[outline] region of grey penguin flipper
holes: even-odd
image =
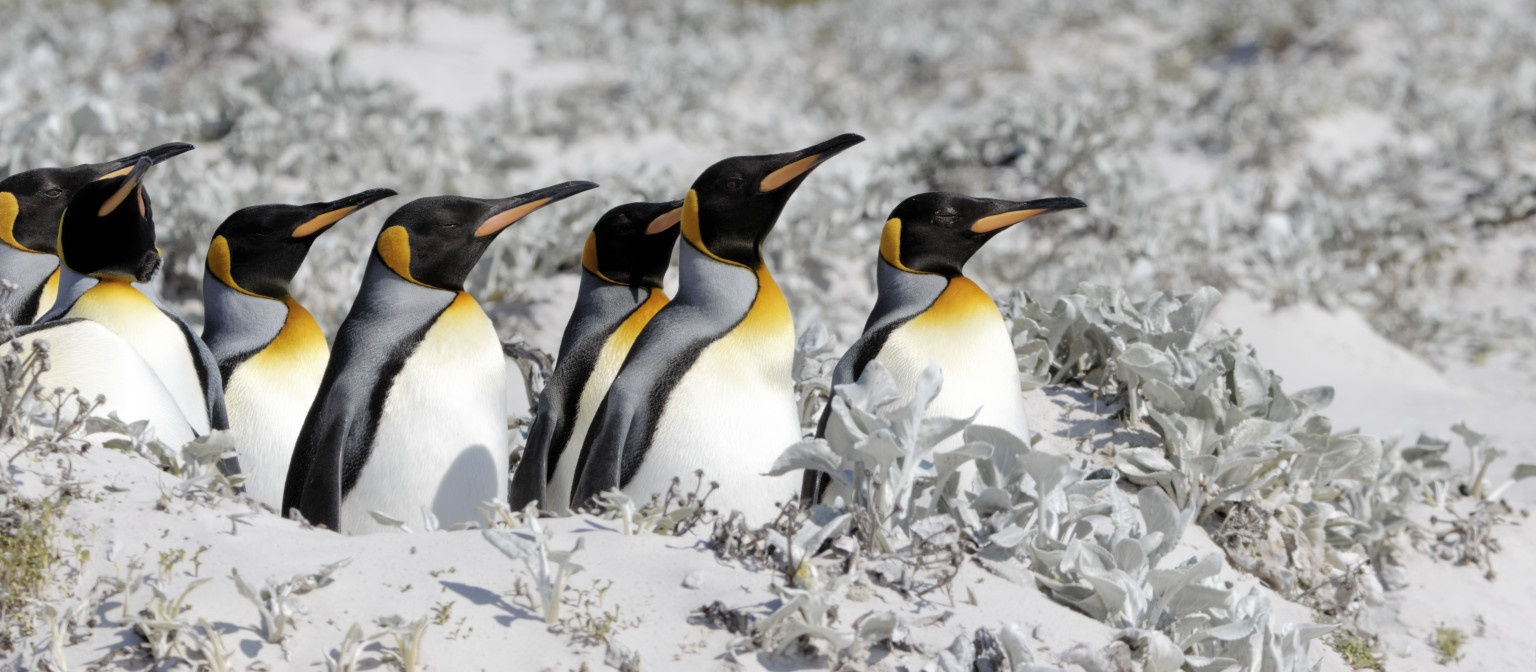
[[[572,495],[572,507],[585,505],[601,493],[623,487],[640,467],[670,392],[708,344],[732,326],[726,325],[713,334],[698,338],[697,325],[684,320],[668,319],[668,306],[660,312],[640,335],[599,408],[587,435],[577,467],[578,479]]]
[[[457,293],[411,284],[386,268],[376,254],[370,258],[363,280],[363,287],[336,338],[331,360],[297,439],[285,484],[280,512],[285,515],[296,507],[310,523],[339,530],[341,503],[367,460],[392,381],[436,318],[452,303]]]
[[[557,510],[570,504],[564,501],[559,507],[545,499],[549,496],[549,485],[566,451],[583,449],[580,445],[570,445],[580,411],[579,405],[599,360],[613,335],[651,295],[650,290],[608,284],[584,275],[582,296],[563,335],[554,374],[543,391],[522,458],[513,476],[509,499],[512,510],[519,510],[536,500],[547,510]]]
[[[556,435],[563,433],[569,436],[570,430],[564,412],[564,394],[551,394],[551,390],[546,388],[531,426],[521,459],[513,475],[509,493],[509,504],[512,510],[520,510],[533,502],[540,502],[545,508],[549,508],[547,489],[549,474],[558,462],[559,454],[551,454]]]
[[[930,308],[949,286],[949,280],[940,275],[907,272],[896,268],[882,258],[877,263],[877,277],[878,297],[860,337],[839,360],[834,369],[831,389],[834,397],[839,386],[856,382],[869,362],[875,359],[893,332]],[[831,479],[823,472],[807,470],[802,479],[801,501],[806,504],[819,502]],[[832,412],[832,404],[829,398],[818,423],[816,437],[824,437]]]

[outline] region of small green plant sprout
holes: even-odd
[[[434,625],[443,626],[451,619],[454,602],[450,600],[434,606],[432,614],[432,621]]]
[[[1433,644],[1436,650],[1436,663],[1446,665],[1452,662],[1460,661],[1466,655],[1462,648],[1468,639],[1467,634],[1459,629],[1442,625],[1435,628],[1433,639]]]
[[[605,605],[605,596],[614,583],[610,580],[606,582],[594,580],[589,589],[575,589],[571,605],[574,609],[573,613],[562,621],[562,625],[577,639],[588,644],[610,641],[612,636],[621,628],[635,625],[639,620],[624,622],[620,605],[614,605],[610,611]]]
[[[295,624],[295,616],[307,612],[296,600],[297,596],[302,595],[331,583],[333,573],[351,563],[349,558],[325,566],[315,573],[296,575],[287,581],[279,582],[268,580],[262,589],[254,589],[243,580],[237,569],[231,568],[231,577],[240,593],[256,606],[261,617],[261,630],[268,643],[281,643],[288,634],[287,628]]]
[[[1382,658],[1364,638],[1351,632],[1340,630],[1326,640],[1327,645],[1338,653],[1353,670],[1371,670],[1375,672],[1387,672]]]
[[[396,615],[378,619],[377,624],[385,630],[372,639],[383,639],[387,637],[393,640],[394,645],[393,649],[386,649],[387,660],[396,665],[400,672],[415,672],[420,668],[422,648],[424,641],[424,635],[429,623],[429,615],[408,623],[401,617]]]
[[[579,538],[569,551],[551,551],[549,545],[553,535],[537,519],[533,502],[524,512],[528,520],[528,533],[494,529],[483,530],[482,534],[486,540],[511,559],[522,562],[533,578],[535,606],[547,624],[554,625],[560,622],[560,611],[569,577],[585,569],[571,560],[584,546],[584,538]]]

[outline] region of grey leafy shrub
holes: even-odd
[[[235,568],[231,568],[231,576],[240,594],[256,607],[261,618],[260,632],[268,643],[282,643],[289,633],[289,628],[296,625],[296,616],[307,612],[296,598],[333,582],[332,574],[351,563],[349,558],[337,562],[326,565],[316,572],[297,575],[286,581],[267,580],[261,588],[254,588],[246,583]]]
[[[1061,298],[1050,311],[1019,293],[1006,305],[1022,366],[1034,382],[1086,384],[1120,400],[1128,422],[1144,421],[1163,438],[1163,448],[1127,448],[1114,455],[1118,472],[1131,483],[1158,488],[1222,544],[1233,564],[1264,579],[1273,588],[1333,616],[1348,617],[1401,581],[1400,558],[1410,539],[1409,507],[1422,504],[1441,506],[1458,491],[1478,500],[1487,495],[1487,465],[1500,454],[1480,435],[1462,426],[1454,428],[1473,454],[1471,472],[1456,474],[1444,457],[1450,443],[1423,436],[1414,446],[1387,445],[1367,434],[1335,434],[1328,418],[1320,413],[1333,396],[1329,388],[1290,393],[1233,334],[1222,333],[1196,344],[1194,335],[1220,296],[1208,287],[1184,298],[1165,293],[1134,302],[1121,290],[1084,285],[1080,293]]]
[[[574,556],[584,548],[584,538],[579,538],[573,547],[566,551],[551,550],[550,545],[553,534],[538,521],[534,503],[530,503],[525,518],[528,533],[499,529],[486,529],[481,532],[487,541],[512,560],[521,561],[533,580],[532,605],[549,625],[561,622],[561,609],[566,597],[567,585],[571,576],[585,569],[573,561]]]

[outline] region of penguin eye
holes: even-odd
[[[957,213],[951,209],[944,209],[935,213],[934,217],[939,220],[948,221],[955,219],[957,217]]]
[[[733,176],[728,178],[723,182],[722,187],[729,192],[739,192],[744,182],[740,177]]]
[[[62,188],[58,187],[53,187],[43,192],[42,194],[45,198],[52,199],[56,199],[62,196],[64,192]]]

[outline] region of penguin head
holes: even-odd
[[[86,164],[70,167],[52,167],[30,170],[0,179],[0,241],[19,251],[55,255],[60,217],[74,195],[84,186],[94,181],[126,174],[143,157],[155,163],[190,150],[192,145],[178,142],[164,144],[123,158],[96,164]]]
[[[207,259],[206,271],[231,289],[268,298],[283,299],[289,295],[289,284],[301,265],[314,241],[338,222],[354,212],[396,192],[389,189],[372,189],[337,200],[305,205],[270,204],[246,207],[233,213],[218,227],[210,244]]]
[[[732,157],[712,165],[697,178],[686,198],[683,219],[683,235],[694,247],[720,261],[756,268],[762,262],[761,245],[773,227],[789,198],[814,168],[846,149],[864,140],[862,136],[848,133],[798,151],[771,155]]]
[[[679,232],[683,201],[629,203],[612,208],[600,218],[589,236],[583,253],[582,264],[587,271],[608,282],[620,285],[660,288]]]
[[[458,196],[441,196],[416,199],[396,210],[386,221],[376,243],[375,253],[383,264],[400,277],[419,285],[459,292],[468,274],[497,234],[541,207],[598,186],[592,182],[572,181],[503,199],[483,199]]]
[[[126,173],[97,180],[82,186],[69,203],[61,218],[57,240],[57,251],[62,264],[79,273],[99,278],[144,282],[152,277],[161,261],[157,248],[151,201],[141,182],[154,162],[142,156]]]
[[[880,255],[888,263],[903,271],[940,275],[952,278],[960,275],[964,264],[989,240],[1008,227],[1036,216],[1056,211],[1086,207],[1086,203],[1076,198],[1058,197],[1019,201],[979,198],[953,193],[931,192],[908,197],[892,211],[882,234]]]

